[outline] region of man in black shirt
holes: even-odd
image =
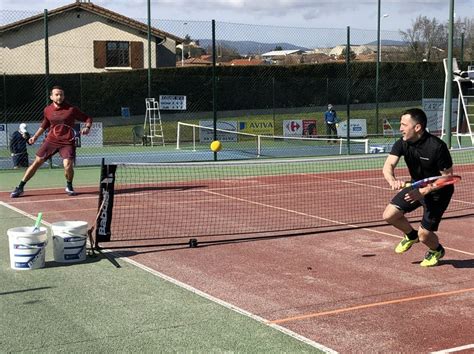
[[[406,110],[402,115],[400,121],[400,130],[403,136],[396,141],[384,164],[383,173],[385,178],[393,190],[403,189],[395,196],[387,206],[383,215],[384,219],[405,234],[402,240],[395,249],[395,253],[403,253],[409,250],[412,245],[420,241],[426,245],[429,249],[420,265],[426,267],[435,266],[444,255],[445,251],[436,234],[443,214],[450,202],[454,189],[452,185],[439,188],[431,184],[418,189],[410,188],[403,188],[405,181],[395,177],[395,169],[402,155],[413,181],[440,175],[453,175],[453,163],[447,146],[442,140],[426,131],[427,119],[426,114],[420,109],[414,109]],[[404,215],[423,205],[423,217],[418,231],[414,230]]]

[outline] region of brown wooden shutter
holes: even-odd
[[[131,42],[130,45],[130,63],[132,68],[135,69],[139,69],[144,68],[144,55],[143,42]]]
[[[94,67],[97,68],[105,68],[106,66],[106,41],[94,41],[93,43],[94,59]]]

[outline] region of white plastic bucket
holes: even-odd
[[[18,227],[10,229],[6,232],[9,238],[10,260],[11,268],[19,270],[29,270],[43,268],[45,265],[45,257],[47,241],[47,230],[45,227],[41,227],[35,231],[33,226],[29,226],[27,227]]]
[[[61,263],[71,263],[83,261],[86,259],[86,247],[88,223],[84,221],[64,221],[53,223],[51,227],[53,236],[52,237],[53,241],[54,261]]]

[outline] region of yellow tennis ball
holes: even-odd
[[[216,140],[214,141],[210,144],[210,147],[211,151],[215,152],[219,152],[222,148],[222,145],[220,141]]]

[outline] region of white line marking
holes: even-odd
[[[84,200],[89,199],[98,199],[98,196],[83,197],[73,196],[69,196],[65,198],[50,199],[32,200],[27,200],[13,201],[10,203],[16,205],[23,204],[42,203],[46,203],[62,201]]]
[[[311,218],[316,219],[327,221],[335,224],[342,225],[346,225],[352,227],[357,227],[357,226],[321,217],[293,210],[281,207],[266,204],[237,197],[227,195],[215,192],[208,190],[204,190],[202,191],[211,194],[216,195],[230,199],[241,201],[248,204],[252,204],[278,210]]]
[[[35,216],[13,206],[4,202],[0,201],[0,205],[4,206],[6,208],[16,212],[20,214],[33,220],[36,220],[37,216]],[[50,226],[53,225],[43,220],[40,223],[48,227],[52,227]]]
[[[240,308],[206,293],[166,275],[150,268],[127,257],[122,257],[116,253],[109,250],[103,249],[102,252],[108,252],[133,265],[151,274],[191,292],[208,300],[218,304],[228,309],[250,318],[265,325],[273,328],[287,335],[307,344],[320,350],[326,353],[337,354],[338,352],[323,345],[298,334],[286,328],[276,324],[270,324],[268,320],[244,310]],[[20,214],[33,220],[36,220],[36,216],[32,215],[10,205],[1,201],[0,204],[1,205]],[[42,221],[42,224],[51,227],[50,223]]]
[[[380,231],[368,228],[360,228],[359,226],[330,219],[317,216],[293,210],[275,206],[262,203],[241,198],[230,196],[223,194],[211,191],[204,191],[207,193],[216,195],[231,199],[240,201],[245,203],[252,204],[272,209],[274,209],[311,218],[325,221],[330,222],[334,224],[341,225],[370,232],[375,233],[381,234],[400,239],[404,238],[401,236],[395,235]],[[468,255],[474,255],[474,253],[464,251],[447,247],[444,248],[446,249]]]
[[[50,187],[44,187],[32,188],[28,188],[28,191],[35,191],[52,190],[64,190],[64,187],[58,186],[54,187],[52,186]],[[86,185],[88,184],[82,185],[82,183],[80,189],[86,188],[90,188],[95,187],[98,191],[97,184],[93,185]],[[11,192],[11,190],[0,190],[0,192]]]
[[[337,353],[337,352],[323,345],[298,334],[284,327],[274,324],[268,323],[268,320],[247,311],[220,299],[195,288],[187,284],[148,267],[129,258],[121,258],[127,262],[143,270],[161,278],[171,283],[187,290],[208,300],[216,303],[226,308],[264,324],[275,329],[316,348],[326,353]]]
[[[474,344],[470,344],[462,346],[451,348],[439,351],[433,352],[430,354],[440,354],[451,353],[465,350],[474,348]]]

